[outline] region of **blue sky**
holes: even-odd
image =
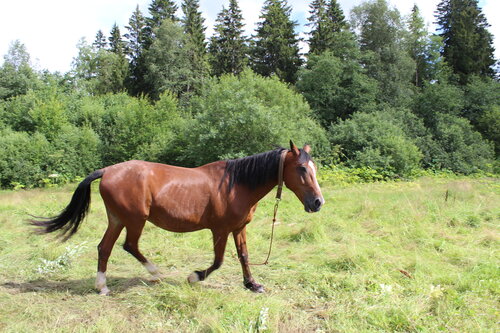
[[[90,0],[82,1],[60,0],[35,0],[13,1],[4,0],[0,6],[0,56],[6,54],[10,43],[17,39],[25,44],[35,66],[40,69],[65,72],[70,69],[72,60],[77,54],[76,44],[83,37],[92,43],[96,33],[99,29],[108,34],[115,21],[125,34],[124,28],[137,4],[143,13],[147,13],[147,8],[152,0]],[[388,0],[392,5],[399,9],[402,15],[407,15],[416,1],[429,27],[429,30],[433,31],[434,12],[440,0]],[[242,10],[246,25],[247,34],[253,34],[264,0],[239,0],[239,5]],[[227,6],[228,0],[200,0],[200,7],[206,20],[207,32],[208,37],[212,34],[212,28],[217,14],[221,9],[223,4]],[[492,26],[490,30],[494,36],[500,36],[500,23],[495,16],[500,12],[500,0],[481,0],[479,2],[488,21]],[[287,0],[293,9],[292,16],[294,20],[298,21],[300,31],[307,31],[304,25],[309,14],[309,4],[312,0]],[[362,0],[338,0],[347,17],[351,8],[363,2]],[[496,58],[500,58],[500,44],[497,37],[495,38]]]

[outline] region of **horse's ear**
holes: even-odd
[[[290,141],[290,151],[296,156],[298,156],[300,154],[299,150],[292,141],[291,139]]]
[[[303,148],[304,151],[309,154],[311,150],[311,149],[310,145],[306,144],[305,144]]]

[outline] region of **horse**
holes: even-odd
[[[160,280],[159,269],[140,252],[138,242],[146,222],[150,221],[157,226],[172,232],[190,232],[208,228],[212,232],[215,257],[213,263],[208,269],[195,271],[188,276],[188,283],[193,283],[204,280],[222,265],[228,236],[232,233],[243,272],[243,286],[256,294],[264,292],[264,287],[255,281],[250,271],[246,239],[246,226],[252,219],[259,201],[277,185],[284,183],[301,201],[306,212],[317,212],[325,202],[316,178],[316,166],[311,158],[309,144],[299,150],[290,140],[290,150],[281,147],[270,151],[237,159],[213,162],[194,168],[188,168],[135,160],[120,163],[97,170],[86,177],[77,187],[67,207],[58,216],[30,221],[43,233],[60,232],[65,241],[75,234],[88,212],[90,203],[91,183],[100,178],[99,190],[105,206],[108,220],[107,230],[98,246],[98,263],[95,287],[101,295],[108,295],[110,291],[106,284],[107,263],[114,245],[122,230],[126,228],[126,238],[122,248],[138,260],[152,276],[152,280]]]

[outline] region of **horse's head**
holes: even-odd
[[[296,194],[300,201],[304,204],[304,208],[306,212],[318,212],[325,201],[323,197],[318,183],[316,177],[316,166],[309,155],[310,149],[310,145],[305,145],[302,149],[298,149],[290,140],[290,151],[286,157],[283,174],[283,178],[286,186]]]

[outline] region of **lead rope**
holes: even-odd
[[[284,163],[287,152],[287,150],[283,150],[280,157],[280,161],[278,175],[278,187],[276,195],[276,202],[274,206],[274,211],[272,223],[271,237],[267,256],[264,262],[258,264],[250,263],[248,264],[254,266],[261,265],[267,265],[271,254],[274,234],[274,231],[279,204],[281,200],[282,191],[283,187],[283,175]]]

